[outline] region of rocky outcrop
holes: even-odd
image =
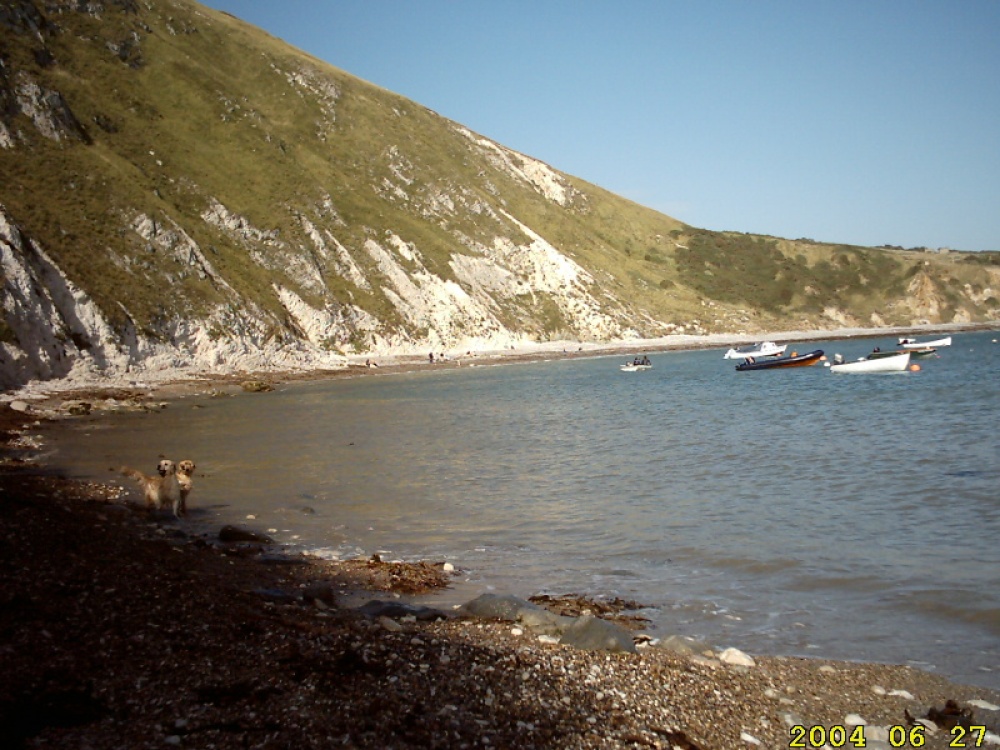
[[[118,338],[110,328],[100,310],[79,287],[67,278],[49,256],[10,222],[4,210],[0,205],[0,270],[3,280],[2,304],[7,333],[0,345],[0,383],[6,389],[20,385],[32,379],[66,378],[75,367],[97,371],[127,365],[128,357],[114,344]]]
[[[2,296],[3,324],[0,328],[0,384],[6,391],[36,380],[97,381],[170,379],[186,372],[223,372],[344,366],[345,357],[327,348],[293,336],[274,336],[275,320],[252,301],[240,296],[215,270],[199,249],[179,227],[164,230],[146,217],[139,216],[131,226],[137,233],[172,253],[195,272],[212,278],[231,297],[231,302],[219,304],[205,317],[184,318],[179,315],[162,322],[154,336],[131,323],[113,329],[101,308],[69,278],[40,245],[24,235],[0,205],[0,271],[3,279]]]

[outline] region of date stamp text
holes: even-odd
[[[795,725],[790,728],[790,737],[789,748],[818,748],[827,745],[833,748],[867,748],[866,727],[835,725],[828,727],[820,725],[812,726]],[[888,727],[888,744],[893,748],[920,748],[926,746],[927,728],[919,723],[912,726],[894,725]],[[983,748],[987,729],[983,724],[970,726],[956,726],[950,729],[948,748]]]

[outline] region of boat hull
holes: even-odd
[[[784,357],[767,359],[760,361],[751,362],[745,361],[734,368],[738,371],[750,371],[793,368],[796,367],[804,367],[814,365],[822,359],[824,353],[823,350],[816,350],[806,354]]]
[[[787,348],[787,344],[779,346],[773,342],[765,341],[759,343],[738,348],[732,348],[728,350],[724,356],[724,359],[745,359],[749,357],[774,357],[779,356],[784,353]]]
[[[950,346],[952,342],[952,337],[948,336],[934,341],[920,342],[910,339],[900,339],[900,345],[905,349],[919,349],[939,347]]]
[[[832,372],[841,373],[875,373],[902,372],[907,370],[911,356],[909,352],[904,352],[896,355],[871,359],[865,359],[837,364],[833,364],[830,368]]]
[[[923,347],[906,350],[894,350],[873,352],[868,355],[868,359],[874,359],[883,358],[900,355],[908,352],[912,359],[926,357],[936,354],[936,349],[929,347]]]

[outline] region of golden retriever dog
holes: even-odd
[[[179,496],[180,494],[179,509],[181,515],[186,515],[186,504],[187,498],[193,487],[193,476],[196,466],[192,460],[182,460],[177,464],[176,475],[179,486]]]
[[[193,476],[196,466],[192,460],[186,459],[177,463],[176,470],[176,474],[180,492],[179,511],[180,515],[186,515],[186,500],[193,487]],[[161,461],[161,466],[158,466],[158,471],[161,476],[165,476]]]
[[[143,491],[147,509],[160,509],[167,505],[171,506],[175,515],[178,516],[181,500],[181,491],[177,476],[176,465],[170,459],[164,459],[159,462],[157,469],[161,476],[148,476],[137,470],[126,466],[120,468],[120,473],[135,480]]]

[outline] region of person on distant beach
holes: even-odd
[[[430,354],[429,352],[429,362],[430,364],[434,364],[434,355],[432,351]]]

